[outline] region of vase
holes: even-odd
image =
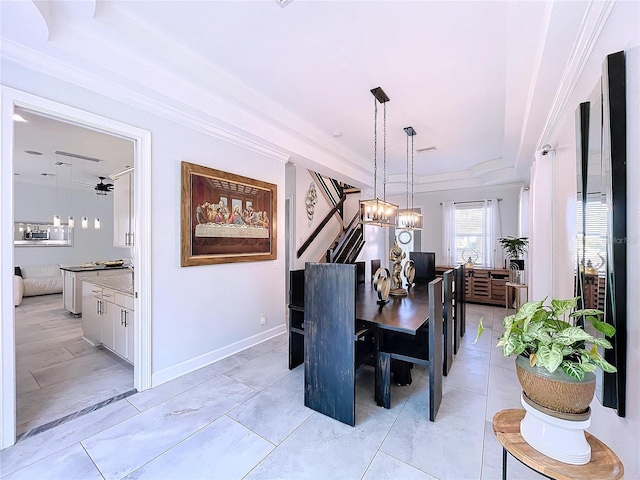
[[[516,370],[519,381],[527,397],[534,402],[553,411],[569,414],[581,414],[587,411],[595,393],[595,374],[591,372],[586,372],[583,381],[572,378],[559,368],[551,374],[546,368],[537,366],[530,367],[529,358],[519,355],[516,360]]]

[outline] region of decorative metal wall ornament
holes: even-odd
[[[408,230],[422,230],[423,222],[423,216],[418,210],[414,209],[413,203],[414,195],[414,142],[413,138],[416,134],[416,131],[410,126],[404,129],[407,135],[407,157],[406,194],[406,199],[407,205],[406,209],[400,210],[398,212],[398,223],[397,228]],[[409,202],[409,138],[411,138],[411,202]]]
[[[389,259],[392,263],[392,287],[390,291],[390,295],[397,296],[406,296],[408,292],[402,285],[402,261],[405,259],[406,255],[398,244],[397,239],[396,238],[389,254]]]
[[[360,200],[361,220],[361,224],[383,227],[396,227],[397,205],[386,202],[386,103],[389,99],[385,92],[379,87],[370,90],[374,97],[374,199]],[[384,115],[383,120],[383,200],[377,199],[377,119],[378,103],[383,104]]]
[[[311,225],[313,220],[315,209],[315,205],[317,204],[318,198],[315,183],[311,182],[305,202],[307,215],[308,219],[308,225]]]

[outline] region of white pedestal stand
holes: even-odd
[[[591,448],[585,437],[584,430],[590,426],[590,412],[586,415],[576,415],[580,420],[569,420],[552,416],[537,409],[526,400],[523,393],[521,401],[526,413],[520,424],[520,432],[523,438],[530,446],[549,457],[569,464],[578,465],[589,463],[591,456]],[[570,413],[566,417],[571,417]]]

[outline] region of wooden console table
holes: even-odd
[[[502,479],[507,480],[507,452],[528,467],[548,478],[559,480],[608,480],[621,479],[624,474],[623,464],[613,451],[597,438],[585,431],[586,438],[591,447],[591,461],[584,465],[573,465],[555,460],[539,452],[525,442],[520,433],[520,422],[526,413],[524,409],[509,409],[498,412],[493,418],[493,430],[498,440],[503,447],[503,466]]]

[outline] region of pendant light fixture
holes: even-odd
[[[99,195],[96,195],[96,216],[94,219],[94,229],[96,229],[96,230],[101,228],[101,224],[100,219],[97,215],[98,211],[98,203]],[[98,172],[98,165],[96,162],[96,177],[99,177]],[[99,191],[98,194],[100,193]]]
[[[411,127],[403,128],[407,134],[407,184],[406,193],[407,209],[398,211],[398,228],[406,230],[422,230],[423,224],[423,215],[416,210],[413,205],[414,189],[414,142],[413,138],[416,134],[416,131]],[[411,203],[409,203],[409,138],[411,138]]]
[[[88,229],[88,217],[86,216],[82,216],[81,219],[81,228],[84,229]],[[83,182],[86,183],[86,162],[83,162]]]
[[[386,104],[390,99],[380,87],[370,90],[374,97],[374,198],[369,200],[360,200],[361,218],[361,223],[365,225],[372,225],[382,227],[395,227],[398,208],[399,207],[386,201]],[[377,121],[378,103],[383,104],[383,200],[377,199]]]
[[[58,196],[59,191],[58,190],[59,168],[56,162],[56,195],[55,208],[57,211],[59,207]],[[58,227],[60,227],[61,222],[59,214],[54,214],[53,217],[53,226],[57,228]]]
[[[74,204],[73,201],[73,161],[71,161],[70,178],[69,185],[70,195],[70,199],[69,208],[72,209]],[[73,215],[69,215],[68,218],[68,228],[71,229],[75,228],[75,220]]]

